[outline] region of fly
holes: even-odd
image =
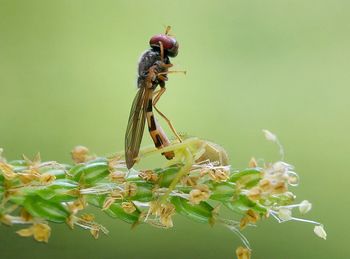
[[[162,113],[158,109],[155,105],[159,100],[161,96],[166,90],[165,83],[168,79],[167,74],[177,72],[184,72],[182,71],[169,71],[168,69],[173,66],[169,58],[177,57],[179,45],[176,39],[168,34],[171,26],[167,26],[165,34],[154,35],[149,42],[151,48],[143,53],[139,61],[138,68],[138,74],[137,83],[138,91],[132,104],[125,136],[125,159],[128,170],[135,164],[135,160],[138,156],[144,130],[145,121],[147,121],[149,133],[156,147],[160,149],[170,145],[170,141],[156,119],[153,112],[153,107],[166,121],[177,138],[181,143],[181,139],[167,117]],[[162,153],[168,160],[172,159],[175,155],[173,151],[168,151]],[[155,91],[158,85],[160,89]]]

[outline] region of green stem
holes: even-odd
[[[194,162],[192,153],[187,149],[189,148],[185,148],[183,152],[183,153],[185,160],[186,163],[185,164],[177,174],[173,180],[162,198],[161,202],[164,203],[166,203],[168,198],[170,194],[175,188],[176,186],[183,176],[187,174],[190,170]]]

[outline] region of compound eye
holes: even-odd
[[[160,47],[160,41],[164,49],[170,57],[174,57],[177,55],[178,49],[178,44],[175,38],[168,36],[169,35],[159,34],[161,35],[156,35],[151,38],[150,41],[150,46],[154,49],[159,49]]]

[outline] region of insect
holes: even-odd
[[[129,117],[125,138],[125,157],[127,168],[130,169],[136,161],[135,160],[138,156],[144,130],[145,122],[147,119],[148,129],[151,137],[156,147],[159,149],[170,145],[170,141],[156,119],[153,112],[153,107],[166,121],[177,138],[181,143],[181,139],[168,118],[162,113],[158,109],[155,105],[166,90],[165,83],[168,79],[167,75],[170,73],[185,71],[169,71],[168,69],[173,66],[169,58],[177,57],[179,45],[177,41],[174,37],[169,35],[170,26],[168,26],[164,34],[154,35],[149,42],[151,48],[143,53],[138,64],[138,74],[137,83],[138,91],[133,101]],[[172,159],[175,155],[173,151],[168,151],[162,153],[168,160]],[[160,86],[160,90],[156,91],[157,86]]]

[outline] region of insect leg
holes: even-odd
[[[157,95],[155,97],[153,101],[153,106],[154,108],[158,113],[168,124],[172,131],[175,135],[177,139],[181,142],[182,142],[182,140],[181,138],[174,127],[169,119],[161,112],[160,111],[156,106],[156,104],[159,100],[162,94],[165,92],[166,88],[164,87],[162,87],[159,91]]]
[[[162,75],[173,73],[181,73],[185,74],[188,73],[184,70],[171,70],[173,71],[169,71],[157,73],[157,75],[158,77]],[[164,64],[167,65],[169,64]],[[171,65],[170,68],[172,65],[171,63]]]

